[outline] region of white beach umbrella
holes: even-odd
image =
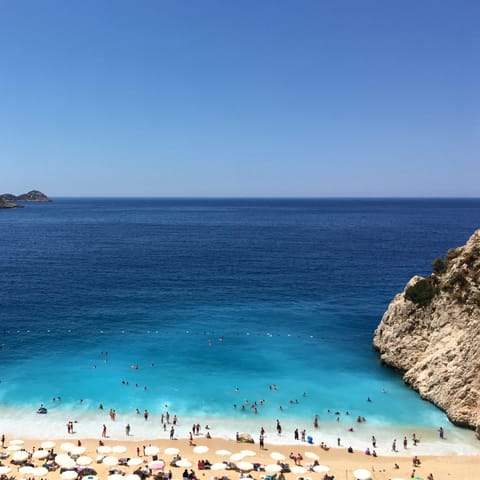
[[[17,462],[23,462],[27,460],[29,456],[29,453],[23,450],[19,450],[21,451],[17,451],[13,454],[12,459],[13,460]]]
[[[31,465],[26,465],[22,467],[21,466],[18,470],[18,473],[20,473],[23,475],[31,475],[33,472],[33,467],[29,466]]]
[[[55,463],[57,463],[61,468],[70,469],[74,469],[77,465],[74,459],[70,458],[66,459],[65,457],[60,464],[56,457],[55,459]]]
[[[55,457],[55,463],[56,463],[61,466],[63,466],[62,463],[65,462],[72,460],[72,458],[67,454],[57,454]]]
[[[317,462],[320,458],[319,455],[313,452],[308,451],[306,452],[305,453],[305,457],[310,459],[313,460],[317,460]]]
[[[182,460],[178,460],[176,463],[177,466],[180,467],[188,468],[192,466],[192,463],[187,459],[180,459]]]
[[[117,453],[121,454],[127,452],[127,448],[125,446],[121,445],[114,445],[111,450],[113,453]],[[147,448],[149,448],[148,446]]]
[[[325,465],[315,465],[312,470],[318,473],[327,473],[330,471],[330,467],[329,467]]]
[[[269,473],[274,473],[279,472],[282,470],[282,466],[277,464],[269,464],[265,466],[265,471]]]
[[[22,445],[24,444],[24,440],[16,439],[9,441],[9,445]]]
[[[96,451],[98,452],[96,453],[106,454],[111,453],[112,450],[111,447],[103,445],[97,447]]]
[[[255,452],[251,450],[241,450],[241,453],[245,456],[256,456],[256,452]]]
[[[9,445],[6,450],[9,451],[17,451],[22,450],[22,447],[19,445]]]
[[[299,465],[295,465],[291,467],[291,472],[295,474],[302,474],[307,472],[307,469],[304,467]]]
[[[107,480],[122,480],[124,479],[123,475],[117,473],[115,474],[108,475]]]
[[[353,474],[356,480],[371,480],[372,476],[371,472],[365,469],[358,469],[354,471]]]
[[[38,467],[35,467],[32,472],[33,475],[36,476],[41,477],[47,475],[49,472],[50,471],[46,468],[42,466]]]
[[[41,443],[41,447],[45,449],[50,449],[55,447],[56,443],[53,441],[45,441]]]
[[[224,470],[228,467],[227,466],[224,462],[219,462],[212,464],[210,468],[211,470],[216,471],[220,470]]]
[[[79,456],[76,460],[77,465],[81,466],[85,466],[90,465],[93,461],[93,459],[89,456],[85,456],[85,455],[83,456]]]
[[[50,454],[48,450],[36,450],[36,451],[32,453],[32,457],[39,460],[47,458],[49,455]]]
[[[74,456],[81,455],[86,452],[86,448],[83,446],[74,446],[74,447],[70,449],[69,453],[71,454],[69,455],[76,455]]]
[[[159,448],[155,446],[149,446],[145,448],[145,454],[148,455],[155,455],[159,453]]]
[[[11,472],[11,468],[7,466],[0,466],[0,475],[6,475]]]
[[[271,454],[270,452],[270,457],[275,460],[280,461],[282,461],[286,459],[285,455],[279,452],[272,452]]]
[[[244,457],[245,457],[243,453],[236,453],[230,456],[230,460],[233,462],[236,462],[244,459]]]
[[[195,454],[203,454],[208,452],[209,451],[209,447],[208,446],[200,445],[199,446],[195,446],[193,450]]]
[[[181,451],[177,448],[171,447],[164,449],[164,453],[167,455],[175,455],[179,453]]]
[[[131,473],[133,474],[129,474],[123,477],[123,480],[141,480],[139,475],[135,474]]]
[[[76,445],[70,442],[65,442],[60,445],[60,448],[62,451],[69,452],[74,448],[76,447]]]
[[[253,469],[254,467],[252,463],[247,461],[241,461],[236,464],[237,468],[243,471],[249,471]]]
[[[217,450],[215,453],[220,456],[228,456],[232,455],[232,452],[228,451],[230,450],[220,449],[222,450]]]
[[[142,464],[143,463],[143,459],[139,457],[132,457],[134,458],[130,458],[127,462],[127,465],[130,466],[137,466]]]
[[[18,469],[18,470],[20,474],[25,475],[31,475],[33,472],[33,468],[35,467],[29,466],[23,466]]]
[[[62,480],[76,480],[78,476],[78,474],[76,471],[72,470],[66,470],[60,474]]]
[[[114,466],[118,464],[118,458],[114,456],[106,456],[105,458],[104,456],[102,463],[103,463],[108,466]]]

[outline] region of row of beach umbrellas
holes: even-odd
[[[56,463],[67,470],[61,474],[63,480],[75,480],[78,475],[73,469],[79,466],[88,466],[94,461],[91,457],[84,455],[86,448],[69,442],[63,442],[59,448],[67,454],[58,454],[55,459]],[[215,452],[218,456],[228,456],[230,461],[235,463],[238,469],[244,471],[254,470],[254,464],[244,458],[258,455],[253,450],[242,450],[241,452],[232,454],[229,450],[222,449]],[[116,466],[120,462],[117,457],[109,454],[114,453],[121,454],[127,452],[127,447],[120,445],[113,446],[98,446],[97,453],[107,456],[102,458],[102,463],[108,466]],[[12,459],[18,462],[28,461],[29,453],[22,449],[23,440],[16,439],[10,441],[6,450],[13,452]],[[57,445],[52,441],[45,441],[41,443],[42,449],[33,452],[32,457],[39,460],[45,459],[49,454],[49,450]],[[24,466],[19,468],[19,472],[23,475],[44,476],[49,472],[45,467],[36,467]],[[371,472],[365,469],[357,469],[353,473],[356,480],[370,480],[372,476]],[[147,464],[151,470],[163,470],[166,464],[161,460],[155,460]],[[269,473],[281,472],[282,467],[279,463],[265,465],[265,471]],[[139,466],[145,461],[138,456],[128,459],[127,466]],[[144,453],[149,456],[157,455],[160,451],[159,447],[151,446],[146,447]],[[325,465],[315,465],[312,470],[319,473],[328,473],[331,469]],[[286,460],[286,456],[279,452],[271,452],[270,457],[278,462]],[[176,462],[177,467],[191,468],[192,464],[188,459],[181,459]],[[304,466],[295,465],[291,467],[292,473],[301,474],[308,472]],[[209,447],[202,445],[194,447],[193,451],[197,454],[204,454],[209,451]],[[229,466],[224,462],[218,462],[211,465],[211,470],[223,470]],[[181,451],[177,448],[169,447],[163,450],[166,455],[177,455]],[[321,458],[315,452],[305,452],[305,458],[317,461]],[[138,475],[132,474],[125,476],[120,476],[122,480],[139,480]],[[7,466],[0,466],[0,474],[7,474],[11,472],[11,468]],[[109,476],[107,480],[121,480],[113,474]],[[94,476],[88,476],[86,480],[99,480]]]

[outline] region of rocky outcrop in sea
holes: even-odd
[[[446,412],[449,418],[454,424],[475,429],[480,440],[480,230],[476,230],[465,246],[450,249],[444,259],[436,259],[432,264],[433,272],[427,279],[416,275],[409,281],[402,293],[396,295],[390,304],[374,334],[373,345],[379,353],[382,362],[402,372],[405,383],[418,391],[422,398],[430,401]]]
[[[51,199],[41,192],[37,190],[33,190],[23,194],[17,196],[8,193],[0,195],[0,208],[15,208],[22,207],[22,205],[18,205],[17,202],[50,202]]]

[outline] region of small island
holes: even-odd
[[[24,206],[17,203],[19,202],[51,202],[51,199],[41,192],[37,190],[33,190],[26,193],[17,196],[8,193],[0,195],[0,208],[20,208]]]

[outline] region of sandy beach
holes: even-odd
[[[192,443],[187,439],[135,441],[133,437],[126,437],[124,441],[107,439],[102,440],[106,447],[122,446],[126,448],[125,453],[108,453],[108,456],[115,456],[119,458],[134,458],[140,452],[141,466],[118,466],[110,467],[97,461],[102,457],[97,451],[99,439],[86,439],[70,438],[63,440],[55,440],[54,453],[65,454],[62,444],[68,442],[85,447],[85,452],[81,455],[92,457],[92,463],[88,466],[95,469],[100,480],[107,480],[111,469],[120,469],[126,476],[139,468],[146,467],[155,457],[143,453],[145,447],[154,446],[159,448],[157,456],[165,461],[165,472],[171,471],[173,480],[181,480],[185,468],[169,466],[174,455],[164,452],[169,448],[177,448],[181,457],[190,461],[197,478],[210,480],[214,477],[220,478],[224,475],[231,480],[240,479],[240,472],[233,470],[221,470],[217,471],[198,469],[198,461],[207,459],[211,464],[224,461],[230,461],[230,455],[223,455],[216,453],[221,450],[227,450],[233,454],[248,450],[248,455],[242,460],[265,465],[277,463],[271,456],[274,451],[283,454],[287,459],[281,463],[288,463],[291,469],[296,462],[289,457],[292,453],[296,456],[300,455],[304,458],[297,463],[307,468],[305,473],[284,473],[286,480],[310,477],[313,480],[323,480],[325,474],[309,470],[314,463],[311,453],[318,455],[318,462],[330,468],[329,475],[342,480],[353,480],[355,469],[365,469],[370,471],[374,480],[410,479],[414,470],[415,477],[426,479],[431,474],[434,480],[478,480],[480,476],[480,456],[420,456],[421,464],[414,468],[412,461],[415,450],[401,451],[393,455],[372,457],[363,451],[347,452],[346,448],[331,448],[324,450],[320,446],[301,443],[294,445],[269,445],[267,440],[263,450],[257,444],[242,443],[213,437],[209,438],[202,434],[194,437]],[[18,478],[33,478],[33,475],[25,475],[18,472],[19,466],[11,464],[13,454],[12,445],[19,444],[17,448],[32,452],[41,448],[41,441],[6,437],[5,446],[0,451],[9,453],[9,457],[1,461],[13,470],[7,474]],[[60,467],[58,469],[38,478],[61,480]],[[259,480],[268,473],[264,471],[250,471],[252,479]],[[209,447],[207,453],[194,453],[195,446]],[[32,463],[36,466],[41,466],[45,461],[32,458]]]

